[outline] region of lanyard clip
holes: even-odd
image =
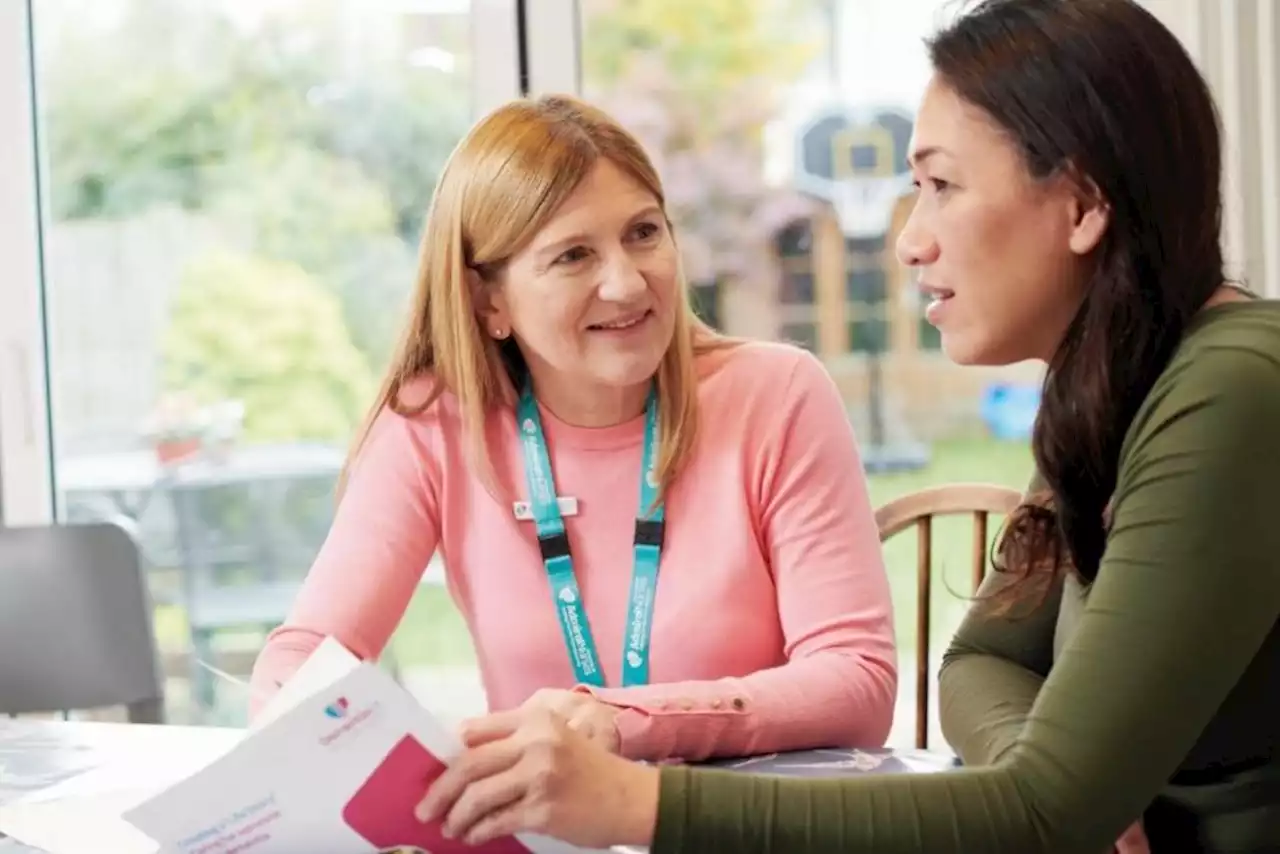
[[[541,555],[544,562],[570,557],[569,541],[566,532],[562,530],[554,533],[538,533],[538,539]]]
[[[663,520],[637,519],[635,526],[634,544],[638,546],[649,546],[660,550],[663,546],[665,530],[665,524]]]

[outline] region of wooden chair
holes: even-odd
[[[1019,505],[1023,496],[1018,490],[994,485],[965,483],[925,489],[893,500],[875,511],[881,543],[913,526],[917,528],[917,603],[916,722],[916,747],[927,749],[928,737],[929,667],[930,659],[930,608],[932,588],[932,522],[935,517],[970,514],[973,519],[972,580],[975,592],[985,576],[987,561],[988,520],[992,514],[1006,515]]]

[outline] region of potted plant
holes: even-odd
[[[174,393],[162,396],[148,419],[145,432],[161,465],[171,465],[199,454],[202,449],[208,426],[208,419],[205,411],[190,395]]]

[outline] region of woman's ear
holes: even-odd
[[[1069,238],[1069,247],[1076,255],[1086,255],[1092,252],[1101,242],[1110,223],[1110,205],[1092,181],[1087,181],[1073,199],[1073,223]]]
[[[467,283],[480,323],[492,338],[500,340],[507,338],[512,332],[505,298],[499,288],[484,280],[477,271],[469,268],[466,271]]]

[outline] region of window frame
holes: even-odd
[[[50,410],[48,398],[42,254],[43,226],[41,212],[30,2],[0,3],[0,127],[15,144],[13,157],[0,158],[0,258],[6,259],[4,276],[0,276],[0,523],[7,525],[31,525],[51,522],[54,516]]]
[[[552,94],[580,95],[582,90],[581,71],[581,54],[582,12],[578,0],[517,0],[522,10],[520,16],[523,26],[526,67],[526,94],[533,96]]]

